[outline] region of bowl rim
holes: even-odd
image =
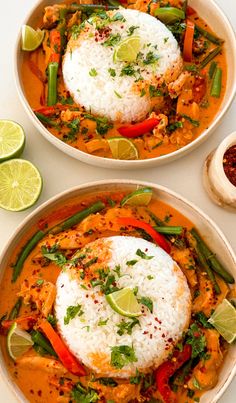
[[[175,160],[190,152],[196,148],[209,137],[212,133],[219,125],[233,102],[236,92],[236,73],[234,76],[232,84],[230,88],[230,93],[228,99],[225,98],[225,105],[219,112],[207,129],[202,132],[199,136],[190,143],[176,151],[158,157],[146,159],[132,160],[118,160],[110,158],[101,157],[90,154],[75,148],[65,143],[49,132],[37,118],[33,112],[25,95],[20,79],[20,72],[18,68],[18,59],[21,40],[21,31],[19,30],[18,36],[16,42],[14,52],[14,78],[18,94],[22,104],[32,123],[47,140],[61,151],[76,159],[89,164],[106,168],[117,169],[135,169],[152,167],[164,164]],[[213,0],[207,0],[211,8],[215,9],[221,19],[222,23],[227,29],[230,40],[229,40],[232,53],[235,64],[236,64],[236,35],[229,19],[219,5]],[[29,19],[35,11],[41,4],[43,0],[37,0],[36,4],[30,9],[23,22],[22,25],[27,23]]]
[[[57,194],[44,202],[28,215],[17,227],[11,236],[0,255],[0,267],[2,266],[2,262],[8,250],[15,239],[24,228],[33,218],[41,213],[51,205],[59,201],[68,195],[85,190],[89,191],[92,187],[101,187],[107,185],[130,185],[147,187],[151,187],[157,191],[161,191],[175,199],[177,199],[195,212],[197,216],[200,216],[206,224],[207,223],[217,233],[225,247],[228,251],[236,268],[236,256],[229,242],[222,231],[214,221],[198,207],[193,203],[178,193],[164,186],[151,182],[139,180],[119,179],[106,180],[94,181],[77,185]],[[0,351],[0,374],[2,377],[4,382],[19,401],[25,403],[26,401],[21,391],[11,378],[8,372],[1,353]],[[216,403],[226,390],[236,374],[236,359],[226,380],[213,399],[210,403]],[[235,277],[236,275],[236,269],[235,271]]]

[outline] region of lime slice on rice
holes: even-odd
[[[116,48],[113,57],[114,62],[118,61],[129,62],[134,62],[136,59],[141,46],[140,41],[140,37],[138,36],[133,36],[127,38],[120,42],[118,46]]]
[[[131,140],[128,139],[123,137],[114,137],[108,139],[108,143],[112,153],[113,158],[117,159],[126,160],[133,160],[138,159],[139,155],[138,156],[138,151],[136,147]]]
[[[21,159],[11,159],[13,160],[6,161],[0,164],[0,207],[12,211],[19,211],[24,210],[30,207],[35,204],[39,197],[42,189],[42,179],[40,173],[34,165],[28,161]]]
[[[132,289],[127,287],[113,293],[106,295],[106,299],[109,304],[114,311],[123,316],[128,317],[136,317],[141,315],[142,314],[141,309],[141,307],[136,298],[134,294]]]
[[[10,356],[13,360],[15,360],[22,355],[28,351],[33,345],[34,344],[31,337],[26,331],[22,330],[18,327],[16,322],[14,322],[10,328],[10,329],[7,336],[7,346],[8,352]]]
[[[20,157],[24,149],[25,143],[25,134],[23,128],[18,124],[12,121],[8,120],[0,120],[0,162],[13,158]]]
[[[121,206],[127,205],[134,206],[147,206],[150,202],[153,194],[152,189],[148,188],[141,188],[143,189],[139,189],[125,196],[121,202]]]
[[[236,338],[236,310],[234,306],[226,299],[224,299],[221,304],[219,304],[214,312],[208,321],[212,324],[221,335],[228,343],[232,343]]]
[[[23,25],[22,28],[22,50],[27,51],[32,51],[38,48],[41,44],[44,38],[45,32],[44,30],[39,29],[35,30],[31,27],[27,25]]]

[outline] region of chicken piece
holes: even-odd
[[[55,23],[59,21],[60,19],[60,11],[61,9],[67,7],[64,5],[54,4],[56,5],[45,7],[43,19],[43,23],[45,28],[48,29],[53,27]]]
[[[94,139],[86,143],[87,152],[92,153],[99,150],[109,150],[109,146],[107,140],[103,139]]]
[[[48,248],[54,247],[55,243],[58,247],[58,249],[66,250],[67,249],[77,249],[83,246],[88,241],[84,239],[83,238],[83,234],[80,232],[76,230],[67,230],[69,231],[64,231],[56,235],[50,234],[46,237],[44,239],[40,244],[40,247],[45,246]]]
[[[196,272],[195,263],[191,255],[191,253],[189,249],[181,249],[181,250],[174,247],[172,247],[171,255],[173,259],[177,262],[187,279],[190,286],[191,287],[192,287],[196,286],[197,282],[198,282]]]
[[[170,83],[169,82],[168,88],[169,94],[171,98],[177,98],[180,94],[181,93],[183,88],[187,81],[191,76],[191,73],[190,73],[186,71],[184,72],[182,72],[176,80]]]
[[[71,18],[70,18],[67,23],[67,27],[68,31],[73,25],[79,25],[81,22],[81,12],[77,11],[76,12],[72,14]],[[91,2],[90,3],[91,5]]]
[[[42,370],[45,374],[45,372],[52,375],[57,375],[58,377],[63,376],[68,372],[64,366],[57,360],[52,358],[48,358],[39,356],[26,356],[24,355],[17,359],[17,365],[22,366],[20,367],[31,371],[33,371]]]
[[[163,137],[166,131],[166,127],[168,126],[168,118],[166,115],[162,114],[158,114],[158,115],[154,112],[153,111],[150,115],[150,118],[154,118],[158,120],[159,120],[159,122],[157,126],[153,129],[153,135],[159,139],[163,140]],[[160,135],[162,135],[161,139],[160,136]]]
[[[38,285],[39,278],[34,276],[33,276],[28,279],[25,279],[21,285],[21,291],[17,295],[23,298],[24,304],[36,303],[35,304],[38,310],[43,317],[47,317],[51,311],[55,300],[56,294],[56,289],[55,285],[50,282],[43,280]]]
[[[198,104],[194,101],[193,100],[193,93],[192,89],[183,89],[182,93],[179,95],[177,103],[177,111],[176,109],[177,114],[182,115],[186,115],[193,119],[194,120],[199,120],[200,110]]]
[[[77,118],[81,120],[83,117],[82,118],[82,113],[79,111],[72,111],[68,109],[65,109],[67,110],[61,112],[60,117],[62,121],[67,123],[72,121]]]
[[[193,303],[192,310],[193,312],[197,312],[202,311],[208,318],[211,314],[211,310],[212,311],[215,300],[213,285],[205,273],[200,273],[199,278],[199,283],[200,295],[195,299]]]
[[[188,382],[188,387],[192,390],[198,390],[199,388],[203,390],[208,390],[213,388],[217,384],[218,380],[218,369],[222,363],[223,359],[223,355],[220,348],[220,344],[219,339],[220,335],[216,330],[208,329],[204,329],[203,331],[205,335],[206,339],[207,347],[207,353],[209,354],[209,358],[207,360],[202,359],[194,369],[193,374],[191,378]]]

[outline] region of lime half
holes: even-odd
[[[20,157],[24,149],[25,143],[25,135],[23,130],[21,126],[13,121],[5,120],[0,120],[0,162],[13,158]]]
[[[13,360],[15,360],[29,350],[32,346],[34,344],[31,337],[26,331],[22,330],[17,326],[16,322],[14,323],[13,323],[9,330],[7,337],[7,346],[8,352],[10,356]]]
[[[128,317],[136,317],[141,315],[142,314],[141,309],[141,307],[136,298],[131,288],[124,288],[120,290],[110,294],[106,295],[106,299],[109,304],[113,310],[123,316]]]
[[[143,189],[139,189],[125,196],[121,202],[121,206],[127,205],[136,206],[147,206],[150,202],[153,194],[152,189],[148,188],[141,188]]]
[[[138,36],[133,36],[127,38],[120,42],[118,46],[116,47],[113,58],[114,62],[118,61],[129,62],[133,62],[135,61],[140,50],[141,45],[140,42],[140,37]]]
[[[208,321],[212,324],[221,335],[228,343],[232,343],[236,338],[236,310],[234,306],[226,299],[225,298],[222,302],[216,309]]]
[[[138,156],[138,151],[136,147],[131,140],[128,139],[123,137],[114,137],[108,139],[108,143],[112,153],[113,158],[117,159],[126,160],[138,159],[139,155]]]
[[[36,202],[40,195],[42,188],[42,179],[40,173],[34,165],[28,161],[21,159],[11,159],[13,160],[6,161],[0,164],[0,207],[12,211],[20,211],[26,209],[31,206]]]
[[[39,29],[35,30],[31,27],[27,25],[23,25],[22,28],[22,50],[27,51],[32,51],[37,49],[41,44],[44,38],[45,32],[44,30]]]

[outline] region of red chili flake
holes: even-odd
[[[232,146],[225,152],[223,159],[223,166],[225,174],[230,182],[235,186],[236,186],[236,144]]]
[[[40,389],[38,392],[38,396],[41,397],[42,395],[42,391]]]
[[[151,333],[149,337],[150,337],[151,340],[153,337],[153,335]]]
[[[94,303],[97,304],[100,302],[98,300],[94,300]]]
[[[150,332],[147,331],[144,331],[143,334],[146,335]]]
[[[163,332],[162,337],[163,338],[165,338],[165,334]]]

